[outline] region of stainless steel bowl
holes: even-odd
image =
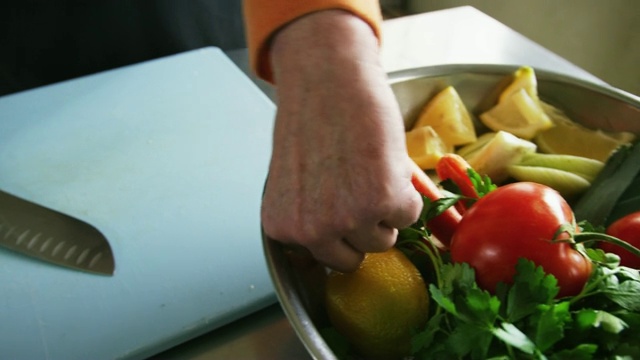
[[[274,241],[263,236],[263,245],[269,269],[281,306],[298,336],[314,359],[334,359],[334,355],[321,336],[319,330],[329,325],[322,302],[322,292],[325,269],[307,256],[291,250]],[[477,114],[490,108],[503,88],[510,82],[512,74],[517,70],[517,66],[493,65],[445,65],[400,71],[390,74],[390,81],[408,128],[412,125],[419,111],[429,99],[448,85],[454,86],[471,113]],[[546,71],[535,69],[538,82],[538,91],[541,99],[564,110],[570,117],[588,127],[617,131],[628,131],[640,135],[640,97],[609,87]]]

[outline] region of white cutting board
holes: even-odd
[[[113,277],[94,275],[49,265],[0,248],[0,359],[91,359],[144,358],[276,302],[261,246],[259,211],[262,188],[268,170],[275,105],[217,48],[206,48],[110,71],[0,98],[0,188],[89,222],[103,232],[111,244],[117,266]]]

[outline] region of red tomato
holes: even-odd
[[[607,234],[623,240],[637,248],[640,248],[640,211],[625,216],[617,220],[608,227],[606,231]],[[607,252],[617,254],[620,258],[621,265],[637,269],[640,269],[640,257],[639,257],[624,249],[614,244],[604,242],[600,244],[601,249]]]
[[[573,248],[571,244],[564,242],[551,242],[560,226],[574,222],[574,216],[571,208],[555,190],[543,185],[527,182],[518,182],[500,187],[481,198],[465,213],[452,239],[450,250],[453,262],[465,262],[475,269],[478,286],[493,292],[499,282],[510,283],[515,273],[515,266],[520,258],[527,258],[557,278],[560,297],[579,294],[591,274],[592,266],[591,261]],[[568,238],[568,234],[564,233],[559,238]]]

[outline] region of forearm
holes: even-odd
[[[404,126],[399,109],[379,61],[377,37],[367,24],[350,13],[338,10],[329,10],[314,13],[299,19],[281,30],[273,39],[271,60],[277,88],[278,111],[276,116],[273,151],[262,209],[263,226],[266,234],[275,239],[304,246],[321,262],[341,271],[352,271],[357,267],[366,252],[384,251],[394,244],[398,228],[411,224],[420,213],[421,199],[411,184],[412,169],[404,141]]]
[[[291,136],[296,126],[305,126],[304,121],[321,121],[322,132],[329,128],[351,132],[365,131],[369,136],[359,142],[362,147],[367,147],[371,156],[384,154],[389,143],[379,140],[403,133],[403,124],[395,101],[387,82],[387,78],[379,60],[379,48],[377,38],[369,26],[359,18],[341,10],[329,10],[311,14],[300,19],[280,31],[273,41],[271,61],[277,88],[279,122],[286,121],[286,125],[276,126],[276,140]],[[345,135],[336,130],[335,141],[340,141]],[[404,149],[404,138],[396,140]],[[333,112],[335,118],[326,118]],[[275,157],[283,155],[276,153]]]
[[[307,82],[316,80],[326,82],[326,76],[332,76],[338,78],[357,78],[361,68],[379,68],[379,49],[377,37],[369,25],[359,18],[347,12],[339,10],[327,10],[308,15],[285,27],[273,39],[270,61],[275,81],[279,86],[280,90],[285,91],[294,87],[301,81]]]
[[[382,18],[378,0],[306,0],[302,1],[294,0],[244,0],[243,4],[248,47],[249,47],[250,63],[255,72],[262,78],[268,81],[273,81],[270,59],[271,42],[276,34],[299,18],[322,10],[339,9],[354,15],[366,23],[375,35],[380,39],[380,27]],[[319,38],[324,34],[319,33],[315,36]]]

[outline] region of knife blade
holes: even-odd
[[[115,268],[115,262],[112,250],[105,236],[93,226],[81,220],[15,196],[0,190],[0,245],[17,252],[58,265],[87,272],[106,275],[113,275]]]

